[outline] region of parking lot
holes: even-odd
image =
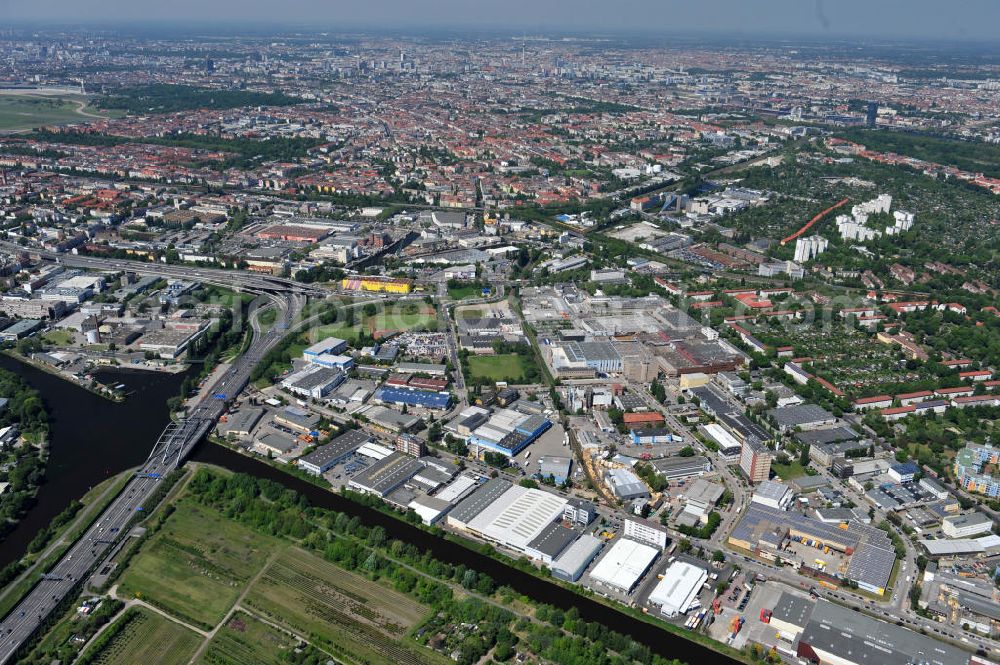
[[[348,456],[344,461],[328,470],[323,476],[330,484],[335,492],[346,486],[352,477],[362,472],[374,463],[373,459],[364,455],[355,452]]]
[[[539,469],[539,458],[552,456],[565,457],[572,457],[572,452],[568,445],[564,445],[565,437],[565,431],[558,422],[554,422],[552,426],[525,450],[520,453],[513,461],[529,475],[536,473]],[[576,465],[574,464],[571,473],[575,473]],[[527,459],[524,457],[530,453]]]

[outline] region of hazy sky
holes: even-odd
[[[537,30],[663,32],[673,34],[693,30],[793,36],[845,35],[951,39],[1000,40],[1000,0],[513,0],[40,0],[0,0],[0,19],[61,22],[94,24],[159,20],[298,24],[316,27],[343,28],[384,26],[390,28],[464,27]]]

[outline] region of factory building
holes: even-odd
[[[872,618],[862,613],[825,601],[818,601],[812,609],[809,619],[802,628],[796,649],[797,656],[815,663],[846,665],[870,665],[874,663],[926,663],[936,665],[969,665],[970,653],[911,630]]]
[[[551,524],[562,517],[567,500],[555,494],[538,489],[519,486],[510,486],[504,493],[492,501],[470,520],[466,524],[467,530],[485,539],[512,550],[526,553],[530,544]]]
[[[386,385],[376,391],[374,398],[383,403],[401,406],[418,407],[429,409],[447,409],[451,401],[451,395],[447,393],[434,392]]]
[[[487,422],[475,429],[465,443],[478,454],[487,451],[497,452],[510,457],[514,457],[551,427],[551,422],[542,414],[526,414],[510,409],[501,409],[494,413]]]
[[[360,493],[371,494],[383,499],[407,482],[423,469],[424,465],[417,460],[402,453],[394,451],[352,478],[348,484],[349,488]]]

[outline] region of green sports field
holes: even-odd
[[[469,356],[468,365],[473,377],[483,378],[493,382],[498,381],[511,380],[517,383],[523,379],[525,372],[525,360],[517,354],[500,354],[489,356]]]

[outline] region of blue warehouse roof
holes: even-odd
[[[439,393],[388,386],[384,386],[377,392],[377,398],[384,402],[397,403],[428,408],[436,408],[443,409],[448,407],[451,399],[450,393]]]

